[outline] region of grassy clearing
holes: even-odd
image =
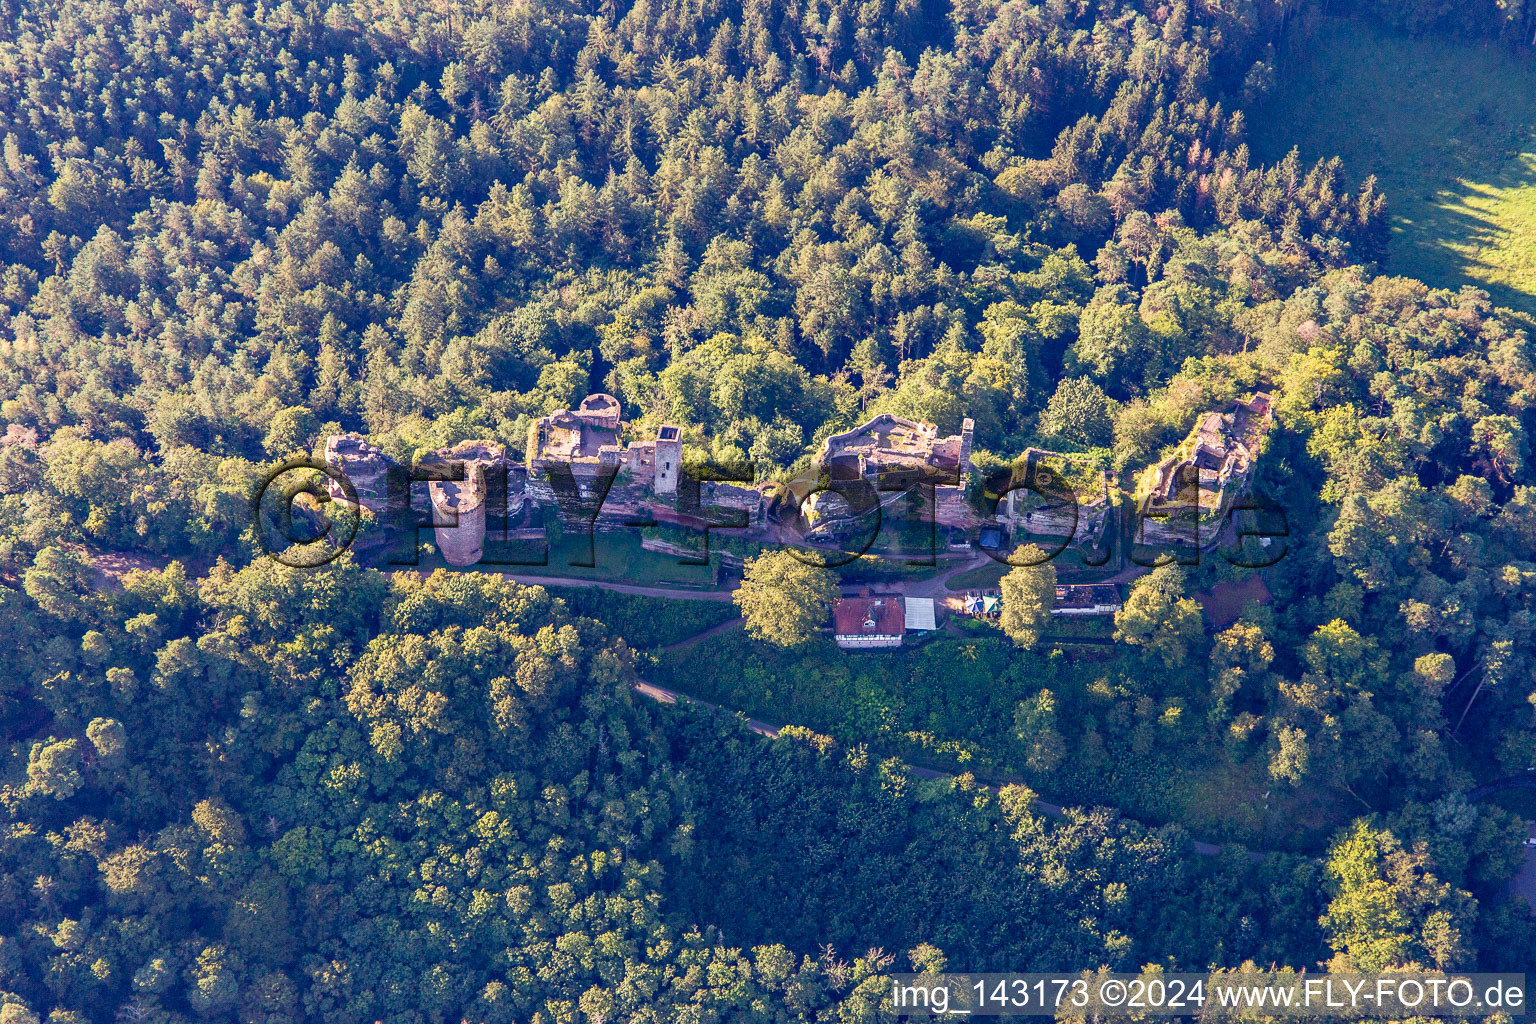
[[[1007,565],[997,562],[990,562],[979,567],[957,574],[945,582],[946,589],[952,592],[958,592],[977,589],[993,589],[998,587],[1001,579],[1011,568]]]
[[[1339,154],[1355,179],[1375,173],[1388,198],[1394,231],[1385,270],[1449,288],[1469,283],[1488,290],[1498,303],[1536,314],[1536,69],[1530,59],[1494,45],[1438,38],[1415,39],[1388,34],[1361,23],[1325,18],[1315,37],[1292,40],[1282,61],[1280,82],[1268,102],[1251,112],[1250,129],[1255,157],[1272,164],[1297,145],[1305,162]]]
[[[543,576],[612,582],[632,585],[697,589],[710,587],[712,578],[711,566],[683,564],[676,555],[642,549],[638,532],[620,534],[599,532],[594,534],[590,550],[584,537],[562,536],[548,543],[541,541],[488,542],[485,549],[486,560],[468,571],[500,571],[515,575]],[[429,571],[439,567],[454,569],[441,558],[425,532],[419,547],[419,568]],[[718,562],[718,554],[711,554],[711,562]],[[591,560],[592,565],[573,564]]]

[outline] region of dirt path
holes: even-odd
[[[941,600],[955,595],[948,588],[948,581],[958,575],[984,566],[993,560],[984,553],[979,552],[964,562],[938,575],[910,584],[903,588],[903,596],[929,597]]]
[[[539,576],[507,573],[503,577],[528,586],[599,588],[621,593],[643,596],[682,600],[730,602],[735,589],[734,585],[727,589],[684,589],[625,584],[610,581],[568,577]]]
[[[686,638],[654,649],[654,653],[666,653],[691,646],[707,638],[744,627],[746,621],[741,618],[729,620]]]
[[[638,693],[661,703],[675,705],[681,701],[716,710],[724,710],[713,704],[695,699],[683,694],[643,681],[634,684],[632,688]],[[768,738],[777,738],[780,733],[779,729],[759,720],[748,718],[747,723],[749,729],[753,732]]]

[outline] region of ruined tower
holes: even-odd
[[[658,494],[676,494],[681,461],[681,432],[679,427],[672,425],[664,425],[659,428],[655,444],[654,491]]]
[[[463,464],[463,479],[454,481],[431,481],[429,487],[435,541],[445,560],[455,566],[473,565],[481,561],[487,528],[487,506],[496,502],[497,519],[505,519],[504,495],[491,493],[491,487],[506,488],[508,464],[504,448],[493,441],[464,441],[454,446],[435,451],[430,458],[431,463]]]

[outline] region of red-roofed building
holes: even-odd
[[[842,598],[833,610],[835,638],[840,647],[851,649],[892,648],[901,646],[905,632],[905,611],[902,598],[898,596],[866,596]]]

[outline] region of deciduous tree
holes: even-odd
[[[1185,573],[1178,565],[1169,564],[1154,569],[1134,583],[1122,609],[1115,614],[1116,639],[1138,647],[1159,658],[1166,667],[1183,665],[1191,645],[1198,641],[1202,633],[1201,612],[1197,602],[1185,596]]]
[[[1002,630],[1017,644],[1029,650],[1036,645],[1050,620],[1054,604],[1057,573],[1055,566],[1036,545],[1028,544],[1016,551],[1012,559],[1019,564],[1003,577],[1000,583],[1002,609],[999,622]]]
[[[830,570],[808,564],[785,549],[765,553],[747,561],[743,581],[732,598],[742,612],[749,634],[782,648],[804,644],[827,623],[829,612],[837,599],[838,587],[836,576]]]

